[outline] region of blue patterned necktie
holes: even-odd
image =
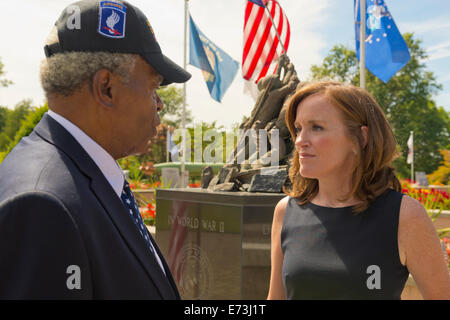
[[[133,195],[132,194],[128,181],[125,180],[124,187],[121,195],[121,199],[133,221],[153,254],[155,254],[154,249],[152,245],[146,228]]]

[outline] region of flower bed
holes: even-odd
[[[156,207],[155,190],[158,188],[167,188],[158,181],[152,183],[148,183],[140,181],[130,181],[130,187],[133,191],[133,193],[138,204],[141,215],[145,224],[149,226],[154,226],[156,221]],[[188,188],[200,188],[200,183],[190,183]]]
[[[145,208],[140,208],[140,212],[142,216],[143,220],[146,225],[155,225],[156,213],[156,208],[152,203],[148,203],[147,207]]]
[[[161,182],[158,181],[150,183],[151,182],[139,181],[131,181],[130,184],[130,189],[134,191],[135,190],[143,189],[145,190],[158,188],[161,186]]]
[[[450,210],[450,196],[448,191],[442,189],[414,187],[415,181],[411,184],[411,179],[401,180],[402,189],[402,193],[403,193],[421,202],[427,210]]]

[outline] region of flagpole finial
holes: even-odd
[[[264,5],[264,9],[265,8],[272,23],[272,26],[275,31],[277,37],[280,43],[281,44],[282,54],[286,53],[284,44],[278,31],[275,23],[269,10],[267,6]]]

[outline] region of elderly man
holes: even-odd
[[[163,55],[148,20],[139,9],[124,1],[80,1],[66,8],[58,20],[45,45],[46,58],[41,65],[41,80],[50,109],[30,135],[22,140],[0,166],[0,299],[180,299],[178,291],[163,256],[143,223],[132,194],[120,168],[115,160],[145,151],[148,140],[155,134],[159,119],[157,113],[163,106],[156,92],[160,85],[187,81],[191,75]]]

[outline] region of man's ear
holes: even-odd
[[[361,128],[363,139],[363,146],[364,148],[367,144],[368,140],[368,127],[366,126],[361,126]]]
[[[92,93],[94,98],[97,103],[103,106],[108,108],[112,108],[114,104],[113,103],[112,90],[113,80],[113,76],[111,72],[105,69],[103,69],[96,72],[92,79]]]

